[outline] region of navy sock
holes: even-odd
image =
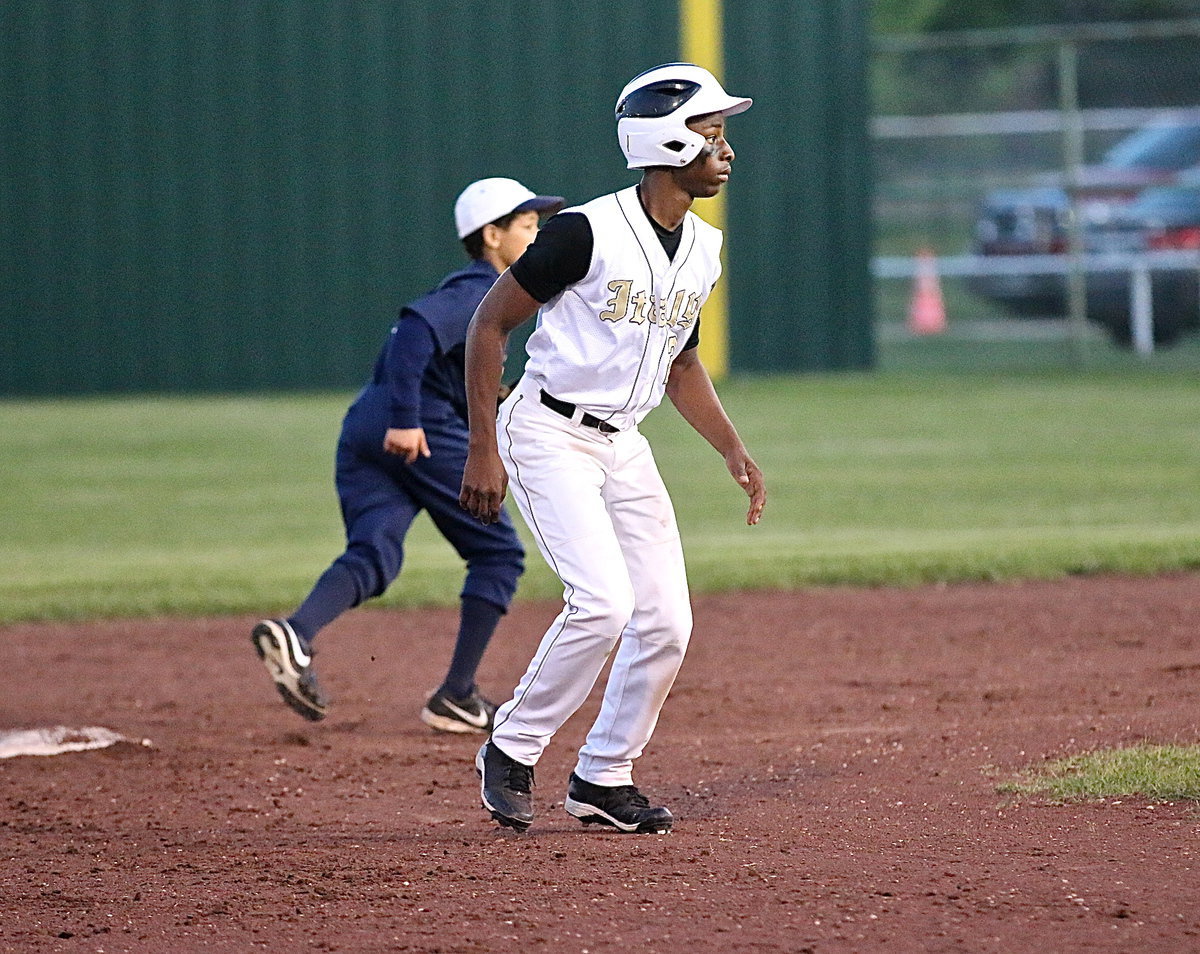
[[[334,562],[320,577],[302,604],[288,620],[299,637],[310,643],[319,630],[359,602],[358,587],[353,575],[341,562]]]
[[[501,609],[489,602],[472,596],[464,596],[461,600],[460,626],[450,666],[441,690],[456,698],[465,698],[475,687],[475,675],[483,654],[503,613]]]

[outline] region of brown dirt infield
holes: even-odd
[[[1200,742],[1200,574],[1145,579],[1099,577],[1047,582],[898,589],[825,589],[698,598],[693,646],[638,775],[640,785],[672,806],[678,827],[667,836],[624,836],[581,826],[560,809],[565,779],[595,706],[595,698],[563,729],[538,768],[539,818],[526,836],[500,830],[483,814],[471,760],[480,738],[436,736],[414,717],[449,655],[453,612],[356,610],[322,634],[318,664],[335,706],[321,725],[306,724],[280,703],[248,644],[249,618],[22,625],[0,629],[6,675],[0,706],[0,729],[99,724],[154,743],[58,756],[0,760],[0,947],[3,951],[708,952],[1200,952],[1200,811],[1194,803],[1156,804],[1135,798],[1066,806],[998,794],[997,783],[1048,757],[1141,741]],[[498,696],[514,684],[556,606],[524,603],[505,620],[480,676]]]

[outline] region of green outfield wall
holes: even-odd
[[[866,0],[725,0],[725,68],[731,84],[755,96],[755,107],[736,119],[737,172],[727,201],[730,319],[730,365],[734,370],[779,371],[868,368],[874,365],[873,304],[869,271],[871,246],[869,109],[867,95],[868,32]]]
[[[352,387],[360,382],[400,303],[423,292],[463,256],[452,232],[451,202],[467,181],[486,175],[509,175],[577,202],[631,182],[613,135],[612,106],[619,87],[641,68],[678,57],[678,0],[540,0],[432,3],[376,0],[313,4],[276,0],[0,0],[0,395]],[[741,0],[725,8],[726,81],[759,101],[738,128],[739,173],[728,198],[731,368],[740,371],[866,366],[871,360],[865,154],[849,155],[865,138],[863,0],[810,4]]]

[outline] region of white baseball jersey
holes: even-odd
[[[584,278],[544,304],[539,313],[537,327],[527,344],[526,376],[554,397],[572,403],[623,430],[638,424],[662,399],[671,362],[690,335],[703,304],[720,274],[721,232],[687,211],[680,244],[672,260],[668,258],[640,203],[636,189],[632,187],[565,211],[585,214],[593,233],[593,250],[590,266]]]

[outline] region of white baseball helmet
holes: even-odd
[[[672,63],[653,68],[640,74],[627,84],[618,98],[616,109],[618,139],[630,169],[658,166],[683,167],[698,155],[704,144],[704,138],[687,127],[687,121],[697,116],[718,113],[732,115],[743,112],[752,105],[752,99],[729,96],[709,70],[691,63]]]

